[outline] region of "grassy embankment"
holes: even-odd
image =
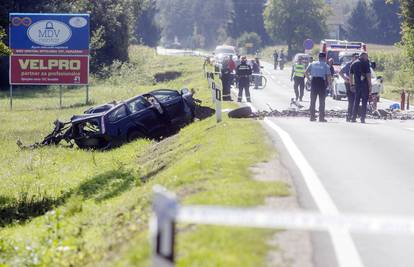
[[[0,190],[0,266],[90,266],[148,266],[150,253],[148,238],[148,221],[150,213],[151,191],[154,184],[160,184],[177,193],[184,203],[249,206],[262,204],[266,196],[286,196],[289,190],[284,184],[271,182],[259,182],[252,180],[249,166],[269,158],[271,153],[259,123],[251,120],[231,120],[225,117],[223,122],[218,124],[211,118],[194,123],[175,136],[158,143],[148,140],[139,140],[109,152],[87,151],[57,147],[51,147],[30,151],[20,151],[15,144],[17,137],[28,143],[36,141],[49,132],[55,119],[68,119],[73,114],[82,112],[86,107],[78,107],[84,100],[84,89],[66,89],[64,95],[65,109],[58,109],[58,93],[56,89],[17,91],[14,111],[8,111],[6,92],[2,92],[0,104],[0,179],[2,183]],[[146,67],[135,67],[125,68],[107,81],[95,81],[91,88],[91,98],[94,103],[102,103],[115,99],[124,99],[155,88],[179,88],[186,86],[196,89],[198,98],[202,99],[205,105],[211,106],[210,94],[201,75],[201,59],[186,57],[157,57],[151,49],[134,47],[131,51],[133,64],[141,64]],[[217,227],[199,227],[180,225],[178,239],[178,266],[263,266],[269,246],[266,241],[272,231]],[[167,83],[152,85],[151,78],[155,72],[176,69],[183,72],[182,78]]]

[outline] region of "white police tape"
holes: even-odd
[[[309,230],[318,231],[335,229],[344,230],[356,233],[387,234],[391,234],[414,235],[414,217],[382,216],[355,214],[334,214],[332,215],[313,212],[284,212],[266,209],[232,208],[205,206],[180,206],[177,211],[176,220],[180,223],[214,225],[233,226],[263,228]]]

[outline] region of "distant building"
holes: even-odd
[[[330,6],[332,12],[331,14],[328,18],[327,22],[329,33],[329,38],[336,39],[341,39],[343,38],[342,33],[344,28],[345,22],[344,8],[342,3],[339,1],[329,0],[325,0],[325,3]]]

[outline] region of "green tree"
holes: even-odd
[[[377,19],[370,5],[364,0],[360,0],[352,11],[347,24],[347,35],[349,39],[357,41],[370,42],[374,42],[375,36],[375,27]]]
[[[207,1],[203,0],[159,0],[158,5],[160,12],[160,21],[162,29],[162,40],[168,42],[174,41],[176,37],[183,44],[187,47],[192,47],[196,44],[203,44],[205,48],[210,48],[217,44],[227,39],[227,29],[230,22],[233,6],[231,0],[211,0]]]
[[[5,39],[6,35],[6,34],[3,28],[0,25],[0,56],[5,56],[9,55],[11,51],[10,50],[6,44],[4,44],[3,40]]]
[[[393,3],[388,3],[384,0],[375,0],[377,1],[372,1],[371,5],[372,9],[375,14],[376,20],[374,32],[375,32],[373,39],[375,43],[386,44],[395,44],[401,40],[401,35],[400,30],[401,20],[399,15],[400,7],[400,3],[397,1]]]
[[[159,25],[156,20],[156,15],[159,11],[156,4],[156,0],[148,0],[143,10],[142,14],[138,20],[135,32],[135,36],[137,39],[138,43],[146,45],[152,47],[156,47],[161,37],[161,30]]]
[[[403,34],[401,42],[406,52],[407,56],[407,63],[412,73],[414,73],[414,0],[400,0],[401,8],[401,12],[403,21],[402,26],[402,34]]]
[[[237,46],[240,47],[246,48],[246,52],[249,54],[253,54],[258,50],[260,49],[262,44],[262,40],[258,34],[254,32],[249,32],[251,33],[244,32],[237,40]]]
[[[229,27],[229,32],[231,36],[236,39],[240,37],[243,33],[248,32],[254,32],[258,34],[263,41],[268,42],[269,38],[264,27],[264,22],[263,13],[265,8],[266,0],[253,0],[249,1],[241,0],[233,0],[233,4],[234,8],[232,20],[231,24]]]
[[[296,52],[303,50],[303,41],[308,38],[318,41],[323,38],[327,31],[326,21],[328,12],[324,4],[321,0],[298,0],[294,1],[288,0],[270,0],[264,12],[265,23],[265,27],[268,33],[275,42],[286,42],[288,46],[288,54],[291,55]]]

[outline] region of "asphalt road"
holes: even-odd
[[[288,133],[311,166],[339,212],[344,213],[357,213],[372,214],[414,216],[414,167],[412,163],[414,152],[414,121],[399,121],[367,120],[367,124],[353,123],[346,123],[345,119],[328,118],[328,123],[310,122],[308,118],[270,118],[271,121]],[[367,234],[351,234],[352,239],[363,265],[368,267],[399,267],[414,266],[414,236],[371,235]],[[290,68],[275,71],[270,64],[265,64],[264,74],[268,79],[268,86],[262,90],[251,90],[253,105],[256,109],[267,110],[269,105],[279,110],[288,108],[292,97],[294,97],[293,85],[290,81]],[[280,149],[286,164],[291,171],[301,194],[300,199],[302,206],[311,209],[315,208],[313,197],[309,195],[309,189],[305,184],[302,176],[286,149]],[[333,249],[329,248],[331,244],[326,237],[316,235],[314,239],[315,255],[315,262],[317,266],[334,266],[338,264],[332,255]],[[347,100],[337,101],[327,97],[327,109],[346,109]],[[269,130],[278,146],[285,146],[276,132]],[[306,91],[303,104],[305,108],[309,106],[309,93]],[[388,106],[392,102],[383,100],[380,106]]]
[[[325,210],[333,210],[337,213],[356,213],[394,216],[414,216],[414,167],[412,163],[414,152],[414,121],[403,121],[395,120],[389,121],[368,119],[366,124],[345,122],[345,119],[328,118],[328,123],[310,122],[308,118],[269,118],[269,123],[264,123],[276,145],[283,163],[289,170],[294,180],[301,204],[305,209],[318,210],[323,205]],[[358,266],[373,267],[405,267],[414,266],[414,236],[394,235],[348,234],[331,235],[319,232],[313,234],[314,264],[318,267],[354,267]],[[271,64],[263,63],[265,67],[263,71],[268,80],[268,86],[262,90],[251,90],[253,105],[258,110],[268,110],[269,106],[281,110],[289,108],[291,98],[294,97],[293,84],[290,80],[290,66],[282,70],[274,70]],[[286,133],[310,168],[312,173],[304,173],[301,162],[291,157],[291,152],[282,135],[268,126],[272,123]],[[337,101],[327,97],[326,109],[346,109],[347,100]],[[306,177],[312,174],[319,184],[312,189]],[[181,51],[170,52],[165,49],[158,50],[159,54],[176,55]],[[303,105],[308,109],[309,103],[309,92],[305,92]],[[382,99],[379,108],[387,107],[393,102]],[[346,259],[350,256],[358,259]],[[322,197],[314,192],[321,192]],[[338,248],[346,250],[338,252]],[[342,244],[335,248],[336,243]]]

